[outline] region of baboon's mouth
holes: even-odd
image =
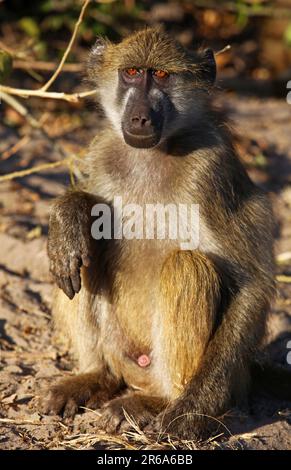
[[[123,132],[124,139],[127,144],[133,147],[138,148],[149,148],[153,147],[159,143],[160,139],[160,133],[142,134],[135,134],[131,132],[124,129]]]

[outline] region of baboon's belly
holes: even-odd
[[[153,361],[152,349],[153,337],[153,320],[159,307],[159,281],[160,271],[163,260],[161,256],[156,256],[155,263],[146,256],[145,252],[141,253],[136,253],[126,270],[116,272],[113,281],[113,291],[112,302],[108,307],[108,314],[106,324],[102,327],[108,331],[105,335],[104,350],[105,359],[115,373],[120,374],[127,384],[137,388],[148,389],[154,386]],[[139,268],[143,262],[144,268]]]
[[[127,384],[137,388],[148,389],[154,387],[156,393],[158,386],[156,382],[155,360],[153,354],[153,339],[158,334],[156,320],[161,309],[160,300],[160,279],[162,267],[167,257],[178,248],[176,242],[163,240],[159,241],[148,241],[140,244],[133,241],[122,249],[122,256],[127,256],[127,263],[120,263],[123,269],[117,269],[114,259],[107,269],[110,274],[111,290],[111,300],[107,305],[107,314],[102,326],[105,333],[103,337],[104,356],[110,367],[117,375],[121,375]]]
[[[142,389],[148,389],[153,386],[153,380],[152,334],[153,309],[156,309],[158,303],[154,290],[148,286],[144,285],[143,290],[139,289],[138,282],[134,284],[127,282],[126,297],[118,299],[118,301],[109,307],[109,315],[110,321],[106,323],[103,327],[106,331],[103,347],[105,360],[116,375],[121,375],[127,384],[134,387]]]

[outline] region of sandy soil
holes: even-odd
[[[61,418],[42,416],[36,403],[41,390],[49,383],[64,375],[70,374],[72,363],[66,351],[54,341],[50,316],[52,297],[52,285],[48,270],[48,262],[46,252],[46,239],[49,208],[52,198],[61,193],[70,180],[65,168],[38,173],[16,181],[0,183],[0,419],[0,449],[39,449],[98,448],[102,445],[118,448],[160,448],[145,436],[136,432],[132,438],[128,436],[115,437],[100,433],[95,427],[96,413],[89,411],[79,414],[73,422],[63,422]],[[228,94],[222,101],[228,107],[240,135],[239,144],[253,179],[270,192],[278,222],[278,233],[276,243],[276,255],[291,251],[291,138],[290,134],[291,106],[284,101],[269,99],[238,98]],[[201,445],[193,442],[190,447],[246,449],[291,449],[291,402],[279,402],[260,396],[253,399],[249,410],[245,412],[234,410],[229,425],[231,434],[226,430],[223,436]],[[277,268],[278,280],[278,296],[270,313],[269,326],[268,350],[275,361],[285,364],[288,351],[286,342],[291,339],[291,260],[282,260],[282,255]],[[4,173],[59,159],[46,141],[36,135],[17,153],[1,162],[0,171]],[[68,132],[60,139],[69,148],[75,150],[88,143],[94,132],[92,125],[80,126]],[[14,132],[0,125],[0,151],[14,144],[18,138]],[[163,448],[170,447],[170,443],[163,443]]]

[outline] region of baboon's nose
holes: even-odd
[[[139,129],[146,128],[150,126],[151,126],[151,119],[149,115],[145,113],[138,113],[140,114],[135,114],[131,119],[132,128],[135,129]]]

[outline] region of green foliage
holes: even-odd
[[[40,11],[44,13],[46,13],[50,12],[53,8],[53,1],[51,0],[45,0],[41,2],[40,3]]]
[[[37,41],[33,46],[33,48],[32,48],[37,59],[42,60],[46,59],[47,57],[47,53],[48,45],[46,41]]]
[[[29,36],[33,38],[38,38],[40,34],[40,28],[37,22],[34,18],[30,17],[24,17],[20,19],[18,23],[21,29]]]
[[[291,22],[290,22],[287,27],[284,33],[284,40],[286,44],[290,47],[291,47]]]
[[[248,10],[247,10],[245,2],[242,0],[238,0],[236,1],[237,5],[237,21],[238,25],[242,28],[244,28],[248,22]]]
[[[0,50],[0,83],[3,83],[7,77],[11,74],[12,70],[12,59],[10,55],[6,52],[2,50]]]

